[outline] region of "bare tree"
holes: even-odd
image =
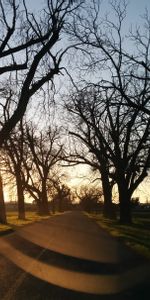
[[[54,194],[52,198],[52,202],[53,214],[57,209],[60,213],[61,212],[71,209],[71,190],[67,185],[63,183],[59,180],[55,180],[54,186],[55,190]]]
[[[99,99],[96,98],[96,94],[94,95],[88,90],[84,89],[84,90],[76,92],[69,97],[69,102],[66,101],[65,107],[71,116],[72,126],[74,122],[74,128],[68,132],[77,139],[84,144],[87,150],[82,153],[82,147],[78,146],[76,150],[72,147],[68,157],[65,158],[68,162],[78,164],[80,163],[89,165],[93,168],[99,172],[102,184],[104,199],[104,215],[111,218],[116,216],[115,215],[112,202],[112,188],[114,183],[114,179],[111,179],[110,174],[112,165],[110,161],[109,157],[107,153],[107,148],[103,140],[107,135],[105,121],[101,126],[101,133],[99,130],[99,125],[100,117],[103,112],[103,108],[99,103]]]
[[[111,14],[108,13],[101,15],[101,1],[93,0],[90,6],[86,6],[84,13],[84,19],[81,12],[77,13],[73,23],[68,29],[68,32],[73,39],[81,45],[78,48],[83,59],[79,59],[82,64],[80,73],[82,77],[82,71],[85,78],[89,81],[89,73],[94,83],[95,83],[102,87],[106,90],[117,91],[123,99],[122,104],[143,111],[148,116],[150,116],[150,29],[150,17],[147,9],[145,11],[140,26],[131,27],[129,31],[125,30],[128,25],[126,19],[128,3],[124,0],[120,1],[110,1],[109,5],[109,10],[111,10]],[[114,106],[118,101],[114,99]],[[93,73],[97,79],[93,78]]]
[[[1,26],[0,41],[0,57],[1,65],[0,70],[1,80],[0,84],[1,104],[1,112],[0,146],[2,146],[3,142],[8,138],[11,131],[24,114],[30,98],[42,88],[44,88],[45,83],[50,82],[53,84],[54,77],[60,73],[62,68],[61,63],[64,55],[69,47],[69,43],[61,43],[61,40],[65,39],[64,32],[64,27],[71,13],[80,6],[81,1],[61,0],[47,0],[45,6],[40,13],[40,16],[36,16],[28,10],[25,0],[20,3],[16,0],[7,0],[9,1],[0,0],[0,20]],[[11,113],[9,118],[4,120],[3,117],[8,109],[8,104],[10,107]]]
[[[7,223],[6,212],[4,200],[3,186],[1,174],[0,177],[0,223],[5,224]]]
[[[141,29],[137,27],[135,31],[132,29],[125,35],[122,29],[125,25],[127,9],[127,1],[110,1],[111,15],[107,14],[103,17],[101,14],[101,1],[91,1],[91,6],[85,6],[84,19],[80,13],[76,15],[73,25],[68,28],[68,32],[73,39],[81,45],[78,48],[79,52],[83,59],[80,59],[80,74],[83,80],[82,84],[88,81],[89,85],[94,86],[101,91],[102,97],[99,97],[99,104],[97,104],[97,111],[100,112],[99,117],[100,123],[96,123],[91,114],[91,120],[100,130],[99,135],[106,150],[106,156],[112,163],[112,171],[115,167],[115,170],[109,174],[117,182],[120,196],[122,200],[120,199],[121,218],[122,222],[131,222],[130,209],[130,202],[131,194],[143,179],[147,176],[149,168],[149,123],[150,109],[149,105],[150,85],[149,68],[150,62],[149,58],[150,44],[149,26],[150,26],[148,11],[145,12],[144,20],[144,24]],[[102,130],[105,123],[105,132]],[[89,81],[89,73],[91,77]],[[97,76],[93,78],[93,74]]]
[[[103,205],[102,200],[103,193],[100,189],[93,186],[81,186],[80,189],[79,193],[77,193],[78,199],[79,197],[80,202],[79,202],[82,209],[90,213],[93,212],[97,212],[101,210],[102,210]]]
[[[24,183],[27,190],[36,201],[39,209],[39,214],[49,214],[48,193],[48,182],[53,174],[52,172],[54,168],[60,160],[60,156],[62,155],[63,147],[59,141],[60,135],[59,137],[60,131],[58,128],[53,129],[50,127],[44,131],[36,132],[32,125],[31,127],[27,127],[26,134],[26,142],[28,145],[31,156],[29,161],[24,162],[24,166],[27,173],[28,180]]]
[[[16,181],[17,196],[18,202],[18,218],[21,219],[25,219],[25,209],[24,192],[25,188],[24,187],[24,180],[25,176],[24,171],[23,162],[27,160],[28,156],[28,152],[27,147],[25,143],[24,128],[23,120],[21,120],[18,125],[11,133],[9,137],[4,143],[3,147],[4,157],[3,165],[5,165],[5,166],[6,171],[13,175]]]
[[[107,144],[110,157],[115,167],[113,177],[116,182],[118,186],[120,207],[120,221],[123,223],[127,223],[131,222],[131,198],[133,193],[139,185],[144,179],[148,174],[150,167],[150,153],[149,149],[150,137],[150,120],[146,117],[144,112],[140,111],[137,109],[130,107],[125,107],[122,103],[122,97],[119,104],[115,106],[111,106],[111,102],[114,98],[108,97],[110,99],[106,98],[106,111],[108,123],[108,128],[110,136],[111,143],[111,147]],[[113,96],[116,98],[116,95]]]
[[[130,205],[131,197],[134,191],[147,175],[150,167],[150,153],[149,149],[150,135],[150,121],[146,118],[144,113],[130,107],[123,106],[123,99],[118,95],[118,91],[112,93],[101,89],[96,89],[90,86],[73,95],[67,106],[69,111],[74,117],[76,126],[75,130],[70,132],[74,136],[87,146],[88,150],[95,156],[95,165],[101,174],[104,197],[105,200],[105,187],[107,192],[107,194],[113,183],[117,183],[119,192],[120,212],[120,221],[124,223],[131,222]],[[88,158],[85,157],[81,159],[90,164],[94,165],[92,156],[88,156]],[[117,99],[118,105],[113,105],[115,99]]]

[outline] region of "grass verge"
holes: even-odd
[[[108,231],[112,236],[116,237],[134,250],[140,254],[150,259],[150,215],[143,215],[138,214],[133,216],[133,224],[131,225],[120,225],[117,220],[110,220],[106,218],[105,218],[100,214],[88,214],[88,216],[96,221],[100,226]]]
[[[23,226],[29,224],[49,218],[49,216],[40,216],[35,212],[26,212],[26,218],[27,219],[23,220],[18,219],[18,215],[17,212],[8,212],[7,215],[7,225],[0,224],[0,235],[2,235],[8,232],[8,233],[12,231],[21,226]]]

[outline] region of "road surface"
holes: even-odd
[[[126,300],[135,298],[144,300],[149,298],[148,279],[150,275],[149,263],[145,260],[131,251],[112,237],[102,229],[93,221],[81,212],[68,212],[61,215],[51,217],[47,220],[26,226],[9,235],[0,238],[0,300],[30,300],[34,299],[65,300],[84,300],[113,299]]]

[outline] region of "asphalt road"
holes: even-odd
[[[61,215],[51,217],[50,219],[31,225],[26,226],[16,232],[0,238],[0,300],[28,300],[32,299],[67,300],[77,300],[117,299],[122,300],[135,299],[149,299],[150,294],[148,285],[150,276],[150,265],[146,260],[131,251],[108,234],[95,223],[81,212],[68,212]]]

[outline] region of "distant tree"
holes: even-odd
[[[139,207],[140,203],[140,201],[139,197],[132,197],[131,200],[131,208],[133,209]]]
[[[60,131],[57,127],[53,129],[50,127],[44,130],[39,132],[34,129],[32,125],[27,127],[26,132],[26,143],[30,152],[30,156],[28,161],[24,161],[24,165],[25,171],[27,175],[28,181],[24,182],[26,189],[30,194],[36,201],[38,206],[39,213],[43,215],[49,214],[48,193],[48,185],[51,175],[51,173],[59,161],[63,150],[63,146],[60,142]]]
[[[78,198],[79,198],[80,202],[79,202],[82,209],[90,213],[91,212],[92,212],[102,209],[102,196],[103,194],[101,190],[95,187],[81,186],[80,190],[77,194]]]
[[[58,210],[60,212],[65,211],[71,209],[72,203],[72,201],[71,196],[72,196],[70,188],[65,184],[61,184],[57,182],[54,186],[55,186],[56,192],[54,194],[52,201],[53,211]]]

